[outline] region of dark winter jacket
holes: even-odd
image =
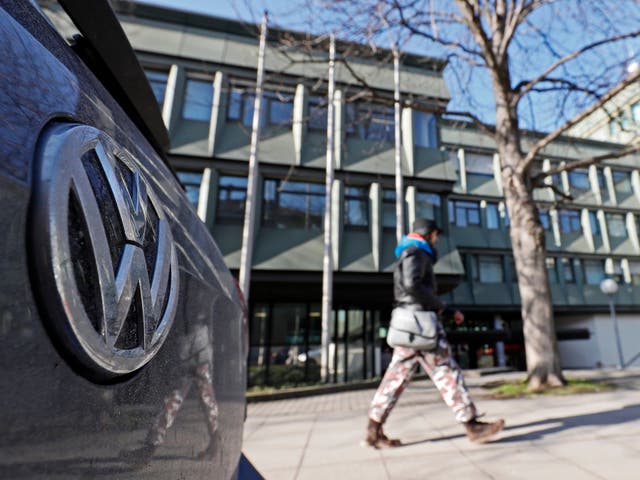
[[[439,311],[446,308],[446,304],[440,300],[436,294],[437,286],[433,266],[438,258],[434,248],[418,236],[410,234],[402,239],[395,252],[398,259],[394,268],[394,294],[396,306],[403,306],[424,310]]]

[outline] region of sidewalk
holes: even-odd
[[[245,429],[243,449],[246,456],[267,480],[308,479],[336,480],[415,479],[544,479],[638,479],[640,474],[640,369],[610,370],[565,371],[568,378],[606,378],[620,385],[615,392],[562,396],[545,396],[497,401],[484,398],[482,385],[495,380],[524,378],[524,372],[515,372],[477,377],[468,372],[466,379],[480,410],[487,412],[487,419],[505,417],[507,427],[492,444],[476,445],[469,443],[429,380],[413,382],[403,395],[386,425],[387,433],[402,439],[406,446],[395,449],[376,450],[359,446],[364,434],[367,408],[373,394],[373,389],[249,404]]]

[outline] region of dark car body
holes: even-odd
[[[118,82],[102,76],[110,61],[101,62],[100,51],[89,44],[73,49],[31,1],[0,0],[0,338],[0,477],[9,479],[136,478],[232,478],[237,475],[245,411],[246,323],[241,295],[215,244],[162,155],[163,139],[144,124],[151,115],[112,86]],[[103,7],[107,2],[87,2]]]

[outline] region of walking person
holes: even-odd
[[[463,425],[469,440],[480,443],[488,441],[504,427],[504,419],[489,423],[479,421],[476,407],[465,384],[462,372],[452,355],[442,323],[438,322],[438,339],[436,348],[428,352],[404,347],[394,347],[393,357],[371,402],[365,443],[376,448],[392,447],[401,445],[400,440],[388,438],[383,431],[384,424],[419,364],[423,367],[434,383],[446,404],[451,408],[457,421]],[[452,318],[458,325],[465,320],[462,312],[447,307],[436,295],[436,281],[433,267],[437,260],[436,244],[441,230],[433,220],[417,219],[413,225],[413,232],[404,237],[395,249],[397,260],[394,270],[394,287],[395,307],[418,311],[432,311],[445,318]]]

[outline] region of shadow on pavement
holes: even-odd
[[[507,425],[499,437],[491,443],[507,443],[537,440],[551,434],[577,427],[592,426],[600,426],[617,425],[632,421],[636,421],[640,416],[640,404],[626,406],[620,409],[605,411],[594,413],[573,416],[552,418],[526,423],[514,425]],[[446,441],[465,437],[464,433],[459,435],[452,435],[410,442],[402,445],[407,446],[423,443]],[[517,435],[508,436],[509,431],[524,428],[548,425],[553,424],[548,428],[538,429],[538,430]]]

